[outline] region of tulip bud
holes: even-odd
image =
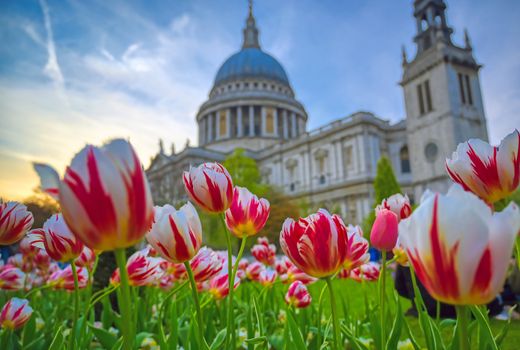
[[[311,304],[312,298],[305,285],[300,281],[295,281],[290,285],[288,290],[285,296],[285,300],[287,304],[293,306],[297,308],[304,308]]]
[[[194,275],[195,280],[198,282],[202,282],[209,279],[214,276],[222,270],[222,263],[215,252],[209,248],[203,246],[199,251],[195,257],[190,261],[190,265]]]
[[[371,230],[370,241],[372,245],[376,248],[380,250],[388,251],[392,250],[395,246],[397,241],[398,235],[398,219],[397,215],[393,212],[387,209],[382,209],[377,212],[375,220]]]
[[[274,265],[276,256],[276,246],[273,244],[269,244],[268,239],[264,237],[260,237],[257,242],[259,243],[255,245],[251,248],[251,253],[255,258],[258,261],[268,266]]]
[[[25,234],[31,227],[34,221],[33,216],[27,209],[26,206],[17,202],[9,202],[3,203],[0,199],[0,245],[10,245],[22,239]]]
[[[29,301],[25,299],[11,298],[4,306],[1,311],[0,316],[0,326],[4,329],[15,330],[21,328],[30,318],[32,314],[33,310],[29,305]]]
[[[16,267],[8,265],[1,270],[0,275],[0,289],[4,290],[13,291],[17,291],[23,289],[26,275],[23,271]]]

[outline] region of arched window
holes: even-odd
[[[400,153],[401,172],[404,173],[410,173],[411,171],[410,167],[410,163],[408,147],[407,145],[406,145],[401,148]]]

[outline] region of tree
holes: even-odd
[[[390,160],[386,156],[382,156],[379,160],[377,164],[376,176],[374,180],[374,193],[375,201],[372,208],[374,208],[381,203],[383,199],[387,198],[392,195],[397,193],[401,193],[401,188],[395,176]],[[375,213],[373,209],[365,219],[362,226],[363,230],[366,234],[369,234],[375,219]]]
[[[280,232],[283,224],[286,218],[292,218],[296,221],[300,214],[300,209],[294,202],[279,189],[269,187],[265,196],[265,197],[270,203],[270,216],[264,228],[259,235],[268,237],[268,239],[278,245]]]
[[[33,215],[34,219],[33,228],[41,228],[46,220],[54,214],[59,212],[60,208],[59,203],[47,194],[39,190],[35,190],[33,195],[30,196],[23,200],[23,204],[27,206],[27,208]]]
[[[264,195],[267,191],[268,186],[261,184],[261,175],[256,161],[246,155],[244,149],[238,148],[224,160],[223,164],[230,174],[233,180],[233,185],[248,188],[250,191],[258,196]]]

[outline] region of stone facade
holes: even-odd
[[[312,206],[321,206],[340,211],[346,221],[358,223],[370,212],[373,201],[373,183],[378,159],[383,155],[389,156],[399,182],[413,200],[418,200],[426,187],[442,191],[446,190],[449,183],[444,167],[444,161],[455,149],[457,144],[471,137],[488,138],[478,75],[480,66],[474,59],[468,36],[464,47],[458,47],[451,42],[451,28],[447,25],[443,0],[416,0],[414,4],[418,32],[416,36],[417,54],[409,63],[403,48],[403,75],[401,83],[405,99],[406,119],[393,124],[369,112],[357,112],[312,131],[305,129],[308,117],[302,104],[298,101],[282,66],[271,56],[261,50],[255,21],[251,8],[244,31],[244,43],[241,50],[229,58],[220,68],[207,101],[201,105],[196,118],[199,129],[199,147],[187,147],[179,153],[165,154],[162,145],[147,171],[156,203],[184,201],[186,197],[182,182],[182,172],[192,166],[208,161],[223,161],[228,154],[238,147],[246,149],[248,155],[257,160],[264,182],[274,186],[296,200],[305,200]]]

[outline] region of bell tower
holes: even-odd
[[[403,47],[402,56],[403,75],[400,83],[404,92],[409,150],[414,187],[414,196],[418,200],[426,188],[438,191],[445,191],[450,183],[445,170],[445,159],[450,156],[458,144],[470,138],[478,138],[487,140],[487,127],[480,87],[479,72],[481,65],[477,63],[473,55],[473,51],[467,31],[464,36],[464,45],[459,46],[453,43],[451,38],[453,30],[448,24],[446,16],[446,3],[442,0],[414,0],[414,14],[417,31],[414,40],[416,49],[415,57],[409,61]]]

